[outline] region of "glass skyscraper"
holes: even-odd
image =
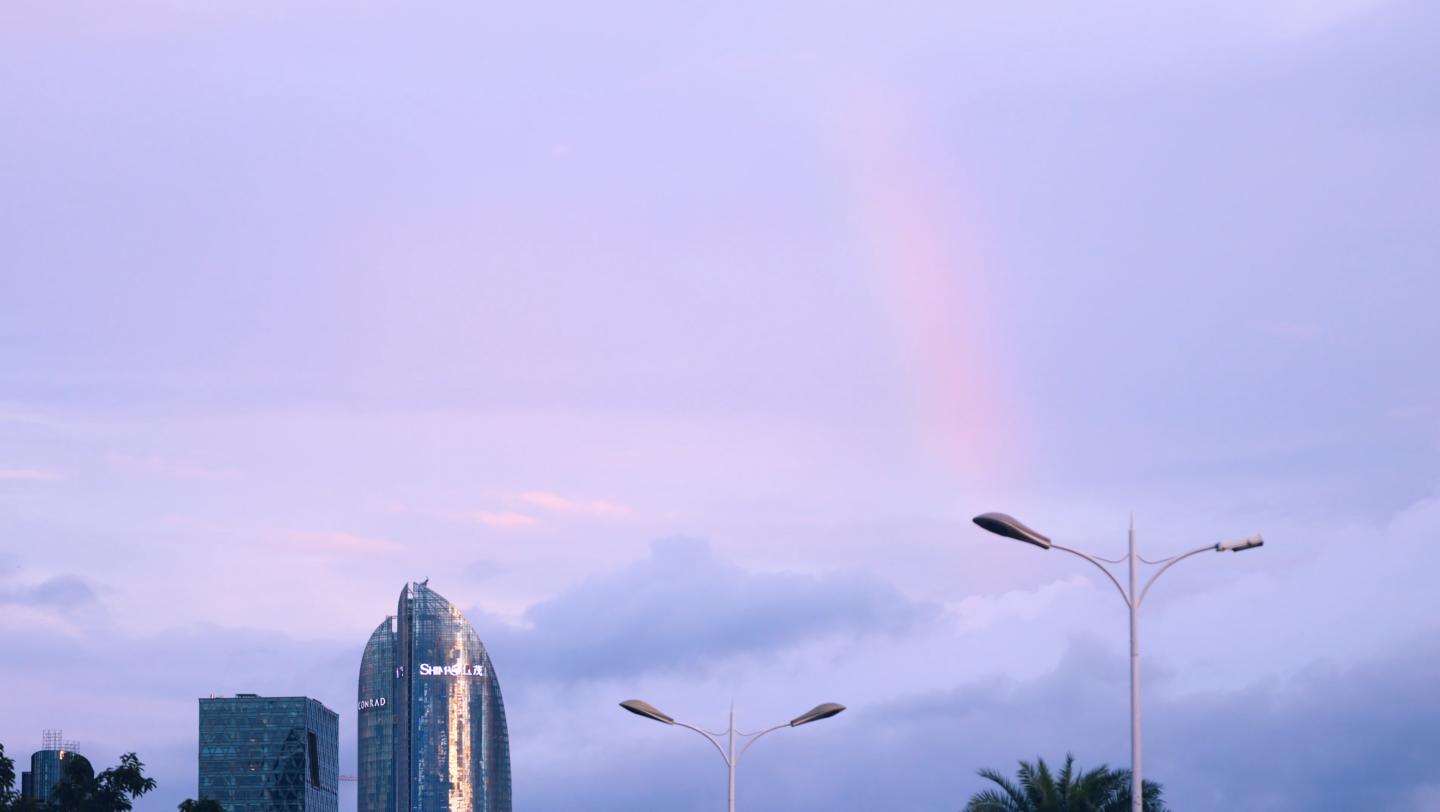
[[[498,680],[482,642],[462,613],[422,581],[403,588],[395,617],[387,618],[372,634],[362,659],[358,689],[358,812],[511,812],[511,783],[507,728]]]
[[[372,634],[363,655],[359,681],[358,726],[358,791],[357,804],[358,812],[395,812],[395,777],[394,772],[395,720],[394,687],[397,666],[395,659],[397,637],[392,616],[386,618]]]
[[[21,795],[42,804],[49,804],[55,786],[62,778],[66,764],[74,759],[85,764],[88,771],[93,775],[93,770],[86,759],[77,752],[78,743],[61,740],[62,730],[45,730],[41,750],[31,754],[31,770],[21,773]]]
[[[304,697],[263,697],[253,694],[239,694],[234,697],[200,699],[198,798],[216,799],[228,812],[338,812],[338,715],[318,701]]]

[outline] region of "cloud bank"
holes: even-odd
[[[519,630],[493,622],[481,624],[482,636],[496,655],[501,651],[521,680],[606,679],[655,671],[701,671],[734,657],[772,655],[800,645],[835,636],[851,639],[874,635],[901,636],[939,615],[939,608],[911,601],[886,583],[858,574],[815,576],[752,573],[714,557],[706,540],[673,537],[652,543],[651,556],[610,574],[590,578],[526,611],[527,628]],[[484,615],[472,609],[471,615],[478,622]]]

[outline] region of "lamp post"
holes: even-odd
[[[1007,514],[991,512],[975,517],[973,521],[987,531],[1046,549],[1057,549],[1080,556],[1101,569],[1118,589],[1130,612],[1130,675],[1131,697],[1132,783],[1131,812],[1143,812],[1143,786],[1141,756],[1140,687],[1138,628],[1138,611],[1155,580],[1169,568],[1183,559],[1207,551],[1240,551],[1262,546],[1263,538],[1259,534],[1203,547],[1184,554],[1151,562],[1137,555],[1133,515],[1130,524],[1128,554],[1123,558],[1114,560],[1097,557],[1053,543],[1049,538],[1033,530]],[[1161,566],[1138,592],[1137,562]],[[1128,591],[1104,563],[1115,564],[1128,563]]]
[[[645,702],[638,700],[628,700],[620,703],[621,707],[637,715],[670,725],[676,725],[696,731],[713,743],[720,752],[728,767],[728,812],[735,812],[735,772],[738,761],[754,742],[767,733],[786,727],[796,727],[833,716],[845,710],[845,706],[834,703],[822,704],[788,722],[752,733],[739,733],[736,728],[733,702],[730,710],[729,727],[727,732],[713,733],[674,719]],[[747,740],[737,754],[736,749],[736,736]],[[727,746],[721,745],[721,737],[727,737],[728,753]]]

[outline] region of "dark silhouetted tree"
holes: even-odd
[[[31,798],[23,797],[15,787],[16,774],[13,760],[5,755],[3,745],[0,745],[0,812],[34,812],[38,808],[36,802]]]
[[[186,799],[177,806],[178,812],[225,812],[223,805],[217,800],[209,798],[203,798],[197,801],[193,799]]]
[[[15,790],[16,775],[14,761],[5,755],[3,744],[0,744],[0,810],[9,811],[12,807],[18,795]]]
[[[62,812],[131,812],[134,799],[147,793],[155,788],[157,782],[143,774],[143,765],[134,752],[121,755],[120,764],[96,775],[88,761],[83,756],[67,759],[62,770],[61,780],[56,784],[51,796],[51,806]]]
[[[16,773],[13,760],[5,755],[3,745],[0,745],[0,812],[36,812],[39,807],[33,798],[24,797],[15,788]]]
[[[1131,779],[1129,770],[1111,770],[1105,764],[1086,773],[1075,768],[1073,755],[1067,754],[1064,766],[1058,773],[1053,773],[1043,759],[1038,758],[1034,764],[1022,760],[1014,784],[999,772],[988,768],[979,771],[979,775],[997,784],[1000,788],[986,790],[971,796],[963,812],[1129,812],[1131,803]],[[1162,786],[1152,781],[1143,781],[1143,812],[1170,812],[1162,800]]]

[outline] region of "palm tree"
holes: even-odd
[[[1033,764],[1021,760],[1016,783],[1012,783],[998,771],[986,768],[979,771],[979,775],[997,784],[1001,790],[989,789],[971,796],[963,812],[1129,812],[1131,801],[1131,775],[1129,769],[1111,770],[1105,764],[1087,772],[1075,768],[1073,754],[1067,754],[1065,764],[1058,774],[1054,774],[1041,757]],[[1169,812],[1161,797],[1162,786],[1152,781],[1143,781],[1143,812]]]

